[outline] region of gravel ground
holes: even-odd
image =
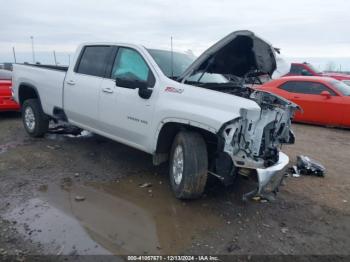
[[[87,133],[77,137],[60,134],[48,134],[44,139],[32,139],[24,132],[19,114],[0,113],[0,258],[12,255],[20,259],[27,254],[75,255],[80,254],[173,254],[298,255],[327,255],[350,256],[350,130],[345,130],[298,124],[293,125],[297,140],[296,144],[282,148],[295,163],[296,155],[304,154],[321,162],[328,169],[325,177],[302,176],[298,178],[288,177],[276,200],[271,202],[252,201],[242,202],[241,197],[252,185],[240,178],[234,186],[225,188],[213,178],[208,185],[204,197],[196,201],[180,201],[173,198],[167,178],[167,166],[152,167],[151,156],[104,138]]]

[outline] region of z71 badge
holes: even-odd
[[[171,87],[166,87],[165,90],[165,92],[179,93],[179,94],[183,93],[184,89],[177,88]]]

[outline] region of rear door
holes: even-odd
[[[290,100],[299,105],[303,109],[303,113],[297,112],[295,119],[296,120],[313,123],[322,124],[341,124],[341,115],[334,114],[334,110],[339,106],[339,98],[335,92],[322,83],[305,81],[287,81],[278,88],[287,95],[284,96]],[[331,94],[331,98],[327,98],[321,95],[321,91],[327,91]]]
[[[107,62],[113,50],[113,46],[101,45],[92,45],[83,47],[75,67],[69,70],[66,77],[64,85],[64,108],[68,118],[71,122],[87,128],[98,129],[98,108],[100,88],[106,72]]]

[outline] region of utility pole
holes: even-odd
[[[16,58],[15,47],[12,47],[13,55],[15,64],[16,62],[17,64]]]
[[[34,37],[32,36],[30,36],[32,48],[32,56],[33,64],[35,64],[35,59],[36,61],[35,57],[34,44]]]
[[[173,38],[171,35],[171,77],[173,78],[174,77],[173,64]]]
[[[53,52],[55,65],[57,66],[57,63],[55,49]]]

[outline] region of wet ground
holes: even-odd
[[[110,140],[85,132],[78,136],[53,132],[42,139],[30,139],[24,131],[18,114],[0,114],[0,255],[47,254],[235,254],[263,254],[350,255],[350,131],[346,130],[294,124],[293,128],[297,137],[297,144],[283,148],[295,163],[296,154],[305,154],[321,162],[328,170],[325,178],[306,176],[297,178],[288,177],[275,202],[245,201],[241,200],[242,193],[249,191],[252,185],[240,178],[234,186],[226,188],[212,178],[202,199],[194,201],[179,201],[173,197],[167,178],[167,167],[153,167],[150,156]]]

